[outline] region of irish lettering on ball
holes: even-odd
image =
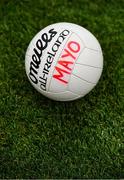
[[[69,41],[67,44],[66,48],[63,51],[59,60],[58,61],[57,66],[55,66],[55,70],[53,76],[53,78],[57,80],[61,83],[67,84],[68,83],[67,76],[71,74],[73,68],[76,60],[80,52],[80,44],[78,42],[74,41]]]

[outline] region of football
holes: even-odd
[[[84,96],[92,90],[95,86],[100,78],[102,72],[103,66],[103,56],[102,51],[100,45],[98,41],[93,34],[84,28],[78,25],[70,23],[62,22],[64,23],[58,23],[50,25],[40,31],[31,41],[27,49],[25,57],[25,63],[26,73],[29,80],[35,89],[45,96],[51,99],[59,101],[68,101],[75,100]]]

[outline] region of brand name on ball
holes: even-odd
[[[43,33],[40,38],[36,41],[36,45],[34,46],[36,46],[33,50],[34,52],[32,56],[32,59],[30,63],[29,76],[30,80],[35,84],[39,83],[38,82],[37,76],[39,67],[41,62],[41,58],[43,51],[47,48],[48,44],[53,38],[57,33],[54,29],[55,28],[51,29],[47,32],[49,33]]]

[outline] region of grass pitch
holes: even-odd
[[[96,0],[92,1],[88,0],[44,0],[1,0],[0,3],[0,124],[1,128],[0,133],[0,178],[12,179],[17,178],[38,178],[74,178],[124,178],[124,94],[124,0]],[[91,31],[97,38],[102,46],[104,57],[104,68],[102,76],[97,86],[88,95],[81,99],[73,102],[54,102],[44,97],[35,90],[30,84],[25,74],[24,59],[26,49],[30,41],[36,33],[46,26],[53,23],[64,21],[75,23],[80,25]]]

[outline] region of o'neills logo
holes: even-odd
[[[49,33],[44,33],[40,36],[42,37],[38,39],[36,43],[36,48],[33,49],[34,53],[32,56],[32,59],[30,63],[30,68],[29,77],[34,84],[37,84],[38,82],[37,76],[39,67],[41,62],[41,58],[43,51],[47,48],[48,44],[53,38],[57,33],[54,29],[51,29],[47,32]]]

